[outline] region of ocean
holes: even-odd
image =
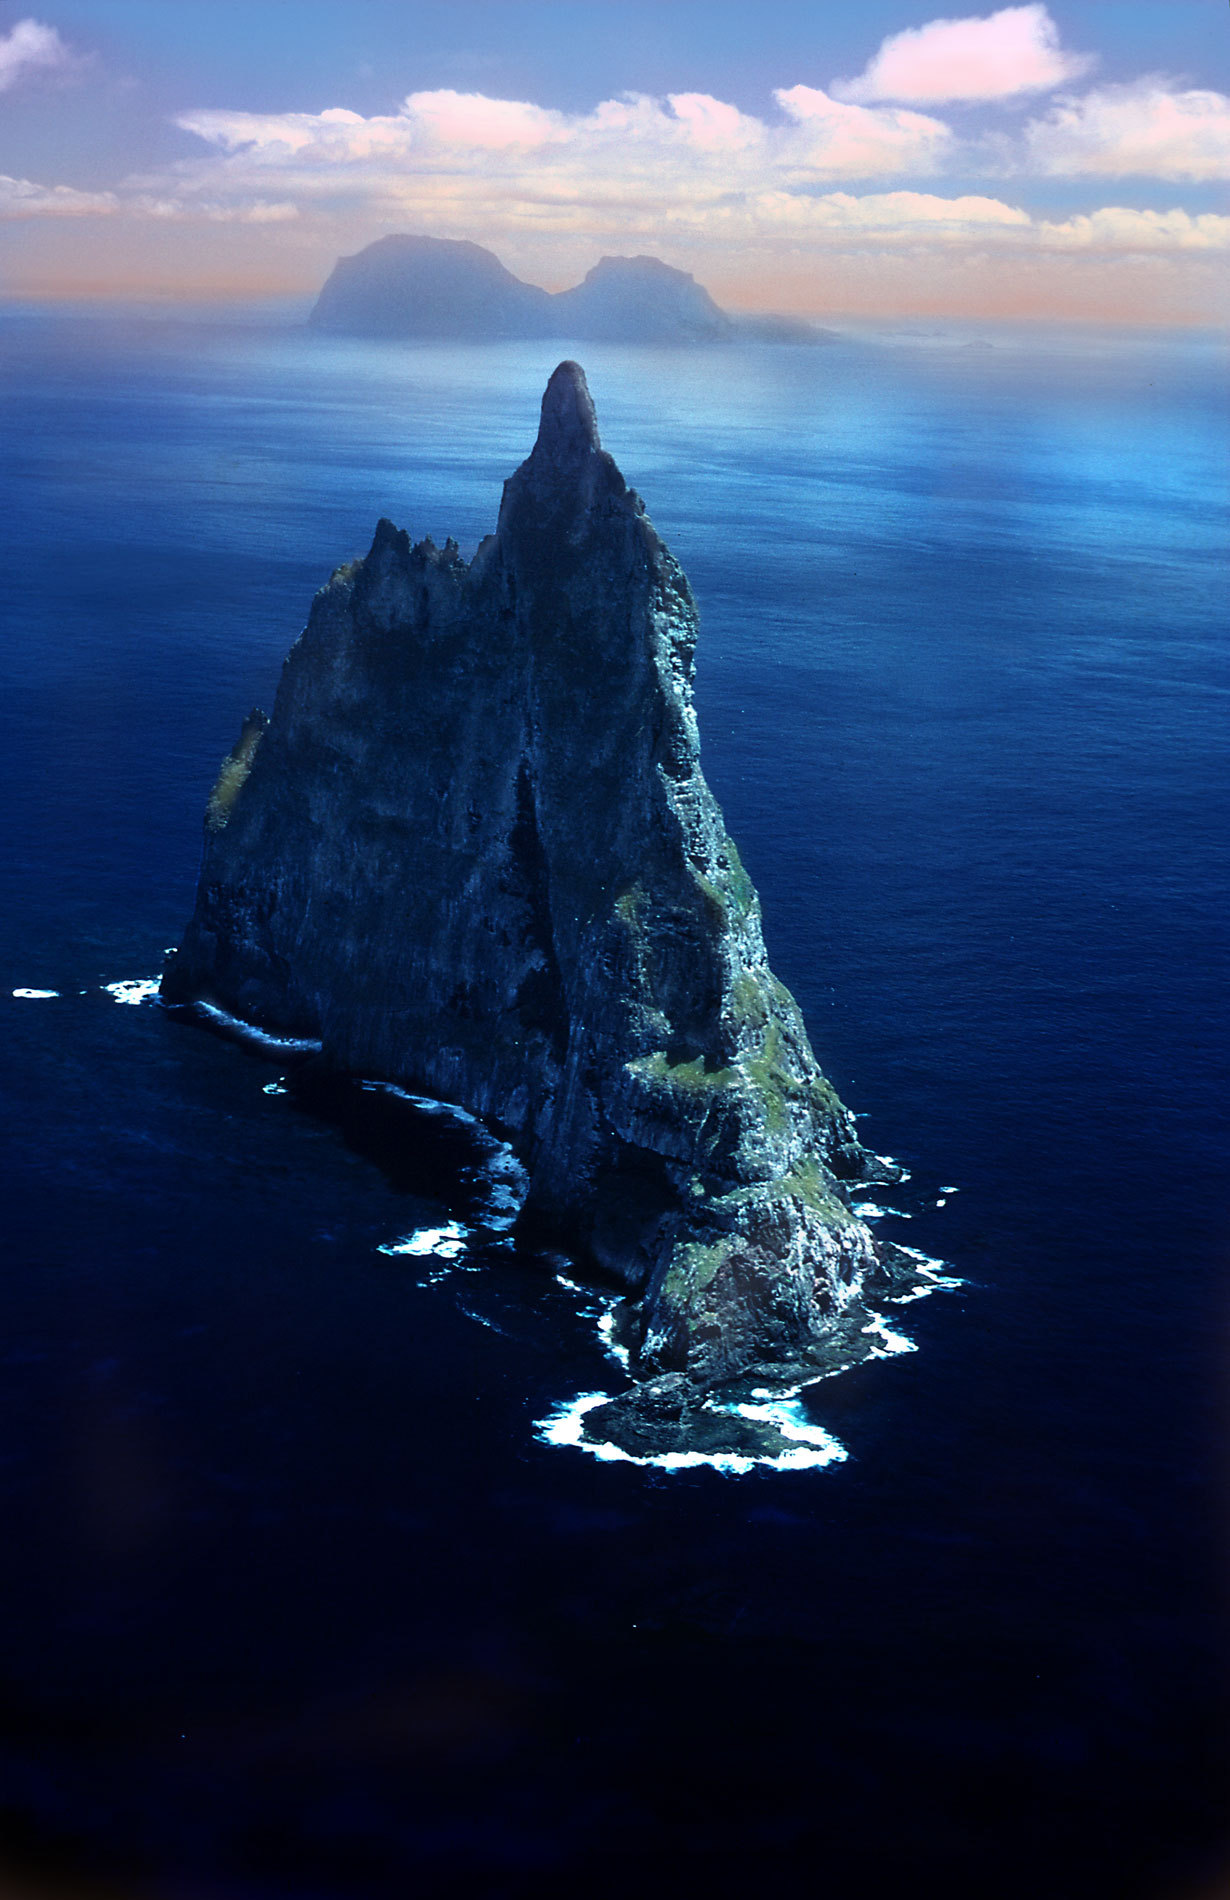
[[[621,1389],[598,1328],[603,1304],[551,1260],[465,1244],[492,1154],[470,1128],[370,1094],[316,1102],[286,1088],[287,1059],[170,1018],[147,993],[192,907],[205,797],[250,705],[271,706],[281,661],[331,569],[367,549],[378,516],[472,553],[533,439],[553,347],[353,344],[296,328],[14,310],[0,313],[5,563],[0,755],[5,1291],[0,1347],[0,1872],[196,1900],[355,1900],[384,1895],[747,1894],[793,1881],[838,1900],[932,1890],[956,1900],[1203,1900],[1226,1867],[1226,1275],[1227,612],[1225,339],[998,328],[865,330],[829,347],[581,351],[605,442],[688,574],[701,607],[698,701],[705,769],[763,900],[767,946],[866,1142],[911,1170],[881,1201],[880,1232],[932,1256],[958,1284],[903,1307],[894,1351],[802,1395],[801,1413],[845,1454],[808,1470],[642,1469],[549,1441],[545,1428],[581,1393]]]

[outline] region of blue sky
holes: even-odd
[[[520,274],[555,287],[576,280],[604,252],[652,251],[693,272],[728,302],[802,310],[1139,316],[1140,321],[1212,321],[1223,315],[1230,234],[1230,10],[1222,0],[1082,0],[969,11],[898,0],[751,6],[676,0],[453,0],[445,6],[333,0],[55,0],[39,12],[0,4],[0,284],[13,294],[311,291],[335,257],[395,228],[487,242]]]

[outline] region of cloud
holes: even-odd
[[[820,89],[797,85],[774,94],[783,117],[764,120],[707,94],[625,95],[577,115],[455,91],[411,93],[398,114],[368,118],[339,108],[317,114],[187,113],[178,122],[214,148],[208,156],[181,162],[171,179],[136,181],[175,206],[160,215],[220,219],[228,202],[244,220],[287,217],[296,204],[306,215],[429,232],[532,247],[545,242],[662,249],[750,246],[775,253],[931,246],[938,251],[1168,252],[1224,249],[1226,220],[1113,206],[1050,222],[996,196],[913,189],[904,182],[970,164],[970,154],[941,119],[900,107],[867,107],[836,100]],[[1121,89],[1064,101],[1004,150],[1003,170],[1019,172],[1034,150],[1045,170],[1059,145],[1116,137],[1124,146],[1123,99],[1139,119],[1145,94]],[[1181,102],[1218,100],[1217,94],[1179,95]],[[1147,112],[1160,118],[1153,92]],[[1195,115],[1207,132],[1210,112]]]
[[[9,89],[31,71],[63,67],[71,63],[70,49],[55,29],[30,17],[18,22],[7,35],[0,36],[0,92]]]
[[[1056,88],[1084,75],[1094,63],[1092,57],[1065,53],[1059,46],[1058,30],[1043,3],[1004,8],[987,17],[941,18],[887,37],[862,75],[850,80],[832,82],[835,97],[859,104],[891,99],[925,104],[1012,99],[1026,93]]]
[[[1230,250],[1230,217],[1211,213],[1192,215],[1179,208],[1165,213],[1121,207],[1105,207],[1087,215],[1076,216],[1061,223],[1041,222],[1037,227],[1037,238],[1042,248],[1103,250],[1121,252],[1143,252],[1185,250]]]
[[[495,152],[535,149],[563,135],[564,116],[525,102],[491,98],[480,94],[462,94],[451,90],[411,93],[402,108],[406,117],[417,125],[428,138],[443,145]]]
[[[1121,204],[1051,216],[990,192],[936,186],[943,172],[968,178],[992,148],[960,142],[943,119],[902,106],[864,106],[799,84],[775,93],[776,110],[759,117],[706,93],[628,94],[575,114],[451,89],[412,93],[397,112],[369,117],[341,107],[315,113],[189,112],[177,121],[203,141],[198,155],[104,193],[0,180],[0,219],[105,215],[155,228],[224,232],[267,226],[269,255],[319,257],[396,229],[478,239],[538,281],[573,282],[599,250],[652,250],[697,271],[705,282],[813,282],[843,282],[862,271],[911,272],[1048,271],[1055,277],[1140,268],[1212,284],[1230,246],[1230,219],[1185,210],[1138,211]],[[1064,98],[998,147],[1000,174],[1079,167],[1095,149],[1109,170],[1111,153],[1147,144],[1157,164],[1208,165],[1230,105],[1216,94],[1171,93],[1154,83]]]
[[[1118,176],[1145,175],[1173,180],[1207,181],[1230,178],[1230,98],[1218,92],[1202,90],[1173,91],[1162,80],[1150,79],[1131,85],[1108,87],[1056,102],[1046,117],[1031,121],[1026,130],[1026,168],[1042,174]]]
[[[936,171],[954,142],[951,130],[939,120],[902,109],[874,110],[839,102],[821,90],[800,85],[775,92],[775,98],[800,128],[800,141],[805,141],[798,156],[818,171],[840,175],[868,177],[887,174],[926,173]]]
[[[909,191],[854,196],[843,191],[816,196],[780,192],[762,194],[751,207],[761,236],[773,233],[790,239],[807,235],[840,239],[874,238],[877,243],[994,236],[996,231],[1029,229],[1031,221],[1027,212],[995,199],[973,194],[952,198]]]
[[[120,200],[112,192],[85,192],[66,186],[43,186],[29,180],[0,175],[0,222],[38,217],[93,216],[113,213],[119,208]]]
[[[93,217],[119,214],[162,221],[206,221],[217,223],[269,224],[287,222],[299,218],[299,206],[289,201],[212,202],[205,200],[143,194],[121,196],[111,191],[89,192],[62,185],[48,186],[0,174],[0,222],[50,217]]]
[[[125,201],[124,209],[137,215],[164,221],[193,221],[202,219],[215,223],[267,224],[292,221],[300,217],[299,206],[289,201],[274,202],[259,200],[248,203],[212,203],[202,200],[185,200],[181,198],[142,195]]]
[[[183,113],[176,122],[225,154],[228,172],[255,180],[278,178],[313,196],[346,192],[366,179],[400,196],[411,176],[459,179],[485,175],[506,191],[516,180],[527,202],[586,199],[669,202],[674,197],[756,190],[782,182],[917,176],[935,173],[952,140],[950,130],[937,120],[900,109],[874,110],[839,103],[818,89],[798,86],[776,94],[786,121],[771,124],[704,93],[678,93],[663,100],[636,93],[603,102],[586,114],[564,114],[528,104],[448,91],[411,93],[398,114],[371,118],[336,109],[314,115],[203,111]],[[213,178],[217,169],[205,160],[195,175]],[[186,182],[195,174],[190,165],[180,170]]]

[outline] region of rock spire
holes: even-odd
[[[207,1001],[274,1032],[319,1039],[329,1062],[464,1106],[514,1143],[529,1176],[519,1232],[532,1245],[549,1241],[626,1290],[619,1329],[650,1399],[677,1375],[684,1398],[667,1402],[674,1431],[692,1396],[759,1366],[826,1365],[867,1324],[866,1293],[894,1264],[853,1211],[845,1182],[885,1176],[815,1060],[797,1005],[767,966],[757,897],[702,774],[691,684],[698,615],[686,578],[601,444],[583,371],[568,361],[550,377],[534,451],[506,484],[497,528],[470,562],[380,522],[368,556],[334,573],[285,663],[271,720],[250,716],[211,803],[196,909],[162,987],[169,1002]]]

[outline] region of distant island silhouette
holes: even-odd
[[[391,235],[337,261],[307,321],[315,328],[336,333],[383,338],[444,338],[468,341],[561,339],[650,344],[710,344],[737,341],[819,344],[835,340],[835,334],[798,317],[725,313],[691,275],[651,256],[603,257],[576,287],[554,294],[516,278],[492,252],[472,242],[413,235]]]

